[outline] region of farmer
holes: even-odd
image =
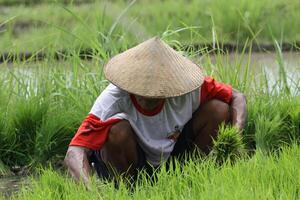
[[[158,38],[152,38],[112,58],[104,68],[104,73],[110,83],[96,100],[89,114],[84,120],[70,144],[65,158],[65,162],[72,176],[77,180],[82,179],[87,182],[93,166],[96,170],[99,176],[106,177],[112,174],[112,171],[134,177],[138,170],[150,166],[155,167],[172,158],[176,158],[196,148],[208,154],[212,146],[212,139],[217,136],[219,125],[224,122],[233,124],[242,132],[246,119],[246,101],[244,95],[235,90],[230,86],[216,81],[209,77],[204,77],[202,69],[191,61],[174,50]]]

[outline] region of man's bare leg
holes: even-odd
[[[137,143],[135,134],[130,124],[127,120],[123,120],[112,126],[109,134],[108,139],[101,151],[102,158],[105,163],[110,166],[120,174],[123,174],[131,176],[135,176],[140,165],[139,160],[138,144]],[[200,106],[198,110],[193,114],[193,122],[194,142],[204,153],[209,153],[210,149],[212,146],[212,138],[216,138],[218,131],[219,125],[223,122],[229,122],[230,116],[229,105],[221,101],[217,100],[211,100],[205,104]]]
[[[217,100],[212,100],[205,103],[206,104],[200,106],[198,110],[193,114],[193,125],[194,141],[195,145],[199,147],[204,153],[208,154],[212,146],[212,138],[216,138],[218,131],[219,125],[223,122],[228,123],[230,119],[230,112],[229,105],[221,101]]]
[[[126,120],[122,120],[111,127],[109,134],[108,139],[103,147],[101,151],[101,155],[103,160],[107,166],[119,174],[123,174],[127,176],[131,177],[136,175],[139,162],[138,147],[135,134],[131,127],[130,123]]]

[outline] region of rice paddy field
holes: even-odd
[[[0,53],[39,52],[46,52],[45,58],[39,61],[4,60],[0,65],[0,199],[221,199],[300,199],[300,55],[290,52],[282,52],[282,43],[290,43],[295,51],[300,48],[295,44],[299,41],[300,26],[299,1],[294,0],[228,1],[187,0],[123,1],[119,0],[109,1],[25,1],[21,3],[17,1],[0,0]],[[117,189],[114,182],[105,182],[93,176],[90,190],[72,180],[63,167],[62,162],[70,140],[98,96],[108,83],[103,76],[102,68],[109,58],[154,35],[158,36],[203,68],[206,74],[231,85],[245,94],[247,98],[248,119],[242,138],[232,127],[222,127],[219,135],[209,156],[191,156],[182,163],[175,161],[174,167],[168,170],[163,165],[151,179],[142,171],[137,182],[131,185],[123,177],[118,180],[119,187]],[[222,43],[229,43],[242,44],[245,48],[240,52],[223,52]],[[259,45],[270,44],[274,46],[275,52],[253,52],[251,48],[253,44]],[[79,51],[83,48],[89,48],[93,53],[89,60],[82,60]],[[193,48],[193,44],[213,44],[213,50]],[[19,176],[16,188],[13,184],[3,182],[10,178]],[[53,53],[63,49],[67,51],[59,61]],[[272,61],[267,64],[259,63],[257,54]]]
[[[86,1],[80,0],[58,0],[54,1],[48,0],[37,1],[33,0],[0,0],[0,36],[1,52],[35,51],[77,48],[100,48],[109,49],[112,41],[119,48],[123,47],[124,43],[130,46],[142,41],[151,36],[156,35],[179,41],[184,44],[212,43],[218,41],[222,43],[244,44],[248,40],[254,40],[255,45],[272,44],[275,37],[279,42],[292,44],[300,40],[300,12],[300,2],[296,0],[263,0],[259,1],[235,0],[179,0],[175,1],[169,0],[146,0],[138,1],[116,0],[112,1],[104,0],[90,0]]]

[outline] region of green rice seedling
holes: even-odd
[[[278,96],[278,100],[274,102],[270,102],[264,106],[264,110],[259,114],[257,115],[256,124],[256,132],[255,136],[256,140],[257,148],[261,148],[262,150],[267,152],[275,150],[279,148],[283,145],[291,144],[296,134],[294,129],[297,125],[292,120],[288,112],[294,113],[294,111],[298,112],[297,109],[300,105],[292,98],[284,98],[280,100]],[[269,109],[270,106],[277,109]]]
[[[299,126],[298,116],[300,104],[298,98],[289,96],[273,95],[259,94],[261,95],[253,95],[253,98],[248,99],[248,111],[247,124],[245,128],[245,139],[246,145],[248,149],[262,148],[264,152],[265,151],[272,151],[277,149],[284,145],[290,144],[298,138],[298,131],[297,127]]]
[[[280,146],[284,144],[284,142],[281,137],[283,136],[280,134],[282,130],[282,120],[280,116],[281,115],[276,114],[275,113],[274,118],[271,119],[265,116],[266,115],[261,115],[257,117],[256,126],[256,131],[255,135],[256,147],[264,152],[269,152],[269,151],[278,149]]]
[[[15,142],[14,134],[9,130],[9,117],[8,112],[9,98],[11,94],[11,93],[7,92],[7,88],[5,85],[5,80],[6,76],[1,76],[0,79],[0,176],[3,175],[9,175],[10,173],[9,168],[6,166],[9,165],[9,161],[8,154],[10,154],[12,149],[14,148]]]
[[[73,63],[75,67],[69,69],[55,68],[48,68],[55,64],[51,60],[44,63],[43,66],[38,66],[28,69],[28,74],[23,74],[16,69],[13,73],[9,74],[8,79],[9,84],[5,85],[5,90],[0,91],[11,91],[12,94],[3,94],[4,98],[0,98],[2,102],[11,95],[10,103],[5,102],[0,104],[0,109],[6,111],[1,113],[0,122],[5,122],[4,131],[0,132],[1,136],[0,141],[1,146],[0,151],[2,161],[10,166],[16,165],[21,166],[30,164],[34,166],[37,164],[45,164],[49,162],[60,163],[70,141],[84,116],[86,116],[96,97],[100,94],[100,89],[105,85],[102,79],[101,73],[92,72],[87,66],[82,67],[76,67],[83,63],[74,62],[70,59],[66,64]]]
[[[291,90],[287,80],[288,77],[286,73],[284,65],[284,61],[281,49],[277,41],[275,39],[274,41],[276,49],[276,59],[278,63],[279,69],[279,80],[278,78],[279,84],[279,89],[283,90],[285,94],[289,95],[291,92]]]
[[[288,137],[290,137],[291,141],[299,141],[300,131],[300,101],[298,97],[291,97],[288,99],[281,100],[283,101],[279,107],[281,112],[281,117],[283,118],[283,122],[286,126],[286,130],[288,134]]]
[[[247,121],[244,132],[243,133],[243,139],[245,146],[248,151],[254,151],[256,148],[255,136],[256,132],[257,124],[257,116],[263,112],[268,112],[264,110],[266,109],[265,102],[269,101],[269,98],[264,95],[254,95],[250,96],[247,96]]]
[[[256,38],[254,42],[262,45],[266,43],[273,44],[273,37],[289,43],[299,40],[299,23],[299,1],[295,0],[286,1],[282,0],[273,1],[269,0],[255,1],[220,0],[207,3],[205,0],[192,0],[188,2],[184,0],[173,1],[169,0],[162,2],[158,0],[152,1],[136,1],[124,14],[120,15],[127,8],[131,1],[117,0],[119,1],[96,1],[80,5],[72,4],[63,5],[59,3],[37,4],[30,6],[20,5],[7,8],[0,15],[0,22],[8,21],[5,29],[1,31],[0,43],[2,47],[1,51],[9,51],[13,52],[24,51],[38,51],[42,49],[51,50],[51,48],[56,50],[63,49],[94,48],[96,41],[103,50],[110,50],[111,42],[118,43],[124,41],[130,46],[141,39],[145,39],[150,35],[162,35],[168,25],[168,30],[177,30],[186,27],[201,27],[192,32],[188,30],[172,35],[171,40],[179,40],[186,44],[213,43],[214,37],[211,31],[213,27],[221,42],[234,43],[238,40],[241,44],[252,38]],[[89,25],[88,27],[78,23],[78,19]],[[66,11],[63,7],[76,14],[75,16]],[[65,34],[66,29],[71,34]],[[114,45],[113,51],[117,50]],[[122,44],[117,46],[122,48]]]
[[[94,177],[91,180],[91,186],[89,190],[87,190],[83,183],[76,183],[69,177],[62,173],[55,171],[51,168],[39,171],[39,178],[32,177],[31,182],[33,183],[28,187],[23,187],[22,189],[18,194],[14,195],[11,199],[43,199],[47,200],[56,199],[72,199],[70,198],[79,199],[106,199],[110,196],[111,197],[115,194],[115,196],[123,196],[127,190],[123,184],[120,185],[120,189],[124,194],[120,193],[115,193],[116,191],[113,183],[106,183],[105,185]]]
[[[41,126],[44,117],[47,111],[49,105],[40,97],[31,97],[27,99],[22,99],[21,97],[14,107],[11,117],[12,117],[12,122],[11,126],[13,127],[16,142],[14,151],[13,156],[10,158],[13,163],[24,166],[30,162],[30,157],[34,152],[35,140],[37,132]]]
[[[57,114],[53,111],[55,113],[48,113],[44,118],[40,128],[37,130],[37,134],[34,143],[34,153],[32,158],[35,165],[40,164],[44,165],[53,163],[53,164],[57,163],[61,163],[68,147],[69,142],[74,135],[76,131],[79,126],[80,122],[77,118],[72,115],[72,112],[68,111],[64,111]]]
[[[245,148],[243,143],[242,140],[241,134],[236,127],[225,126],[223,123],[219,128],[219,132],[217,138],[213,140],[213,147],[211,153],[212,156],[215,157],[216,161],[221,163],[225,161],[233,161],[233,162],[238,158],[245,154]]]
[[[39,177],[32,179],[32,186],[23,187],[19,193],[13,195],[10,199],[97,199],[195,199],[219,199],[221,195],[223,199],[299,199],[299,184],[300,172],[298,167],[296,167],[300,160],[300,148],[295,144],[288,148],[286,146],[279,155],[266,155],[259,150],[251,159],[241,159],[233,165],[226,163],[220,167],[215,165],[214,161],[211,159],[187,162],[183,167],[179,167],[176,163],[176,168],[167,171],[163,166],[157,173],[157,181],[153,184],[149,184],[149,180],[147,176],[141,175],[140,180],[132,193],[122,182],[119,189],[114,189],[114,184],[110,182],[104,183],[92,177],[91,182],[91,190],[89,191],[81,184],[76,184],[71,178],[57,172],[52,169],[42,170]]]

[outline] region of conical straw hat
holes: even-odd
[[[163,98],[179,96],[192,91],[201,86],[204,79],[204,76],[201,68],[185,57],[180,54],[158,38],[156,37],[148,40],[124,52],[113,57],[104,67],[104,73],[106,77],[111,83],[130,93],[150,98]]]

